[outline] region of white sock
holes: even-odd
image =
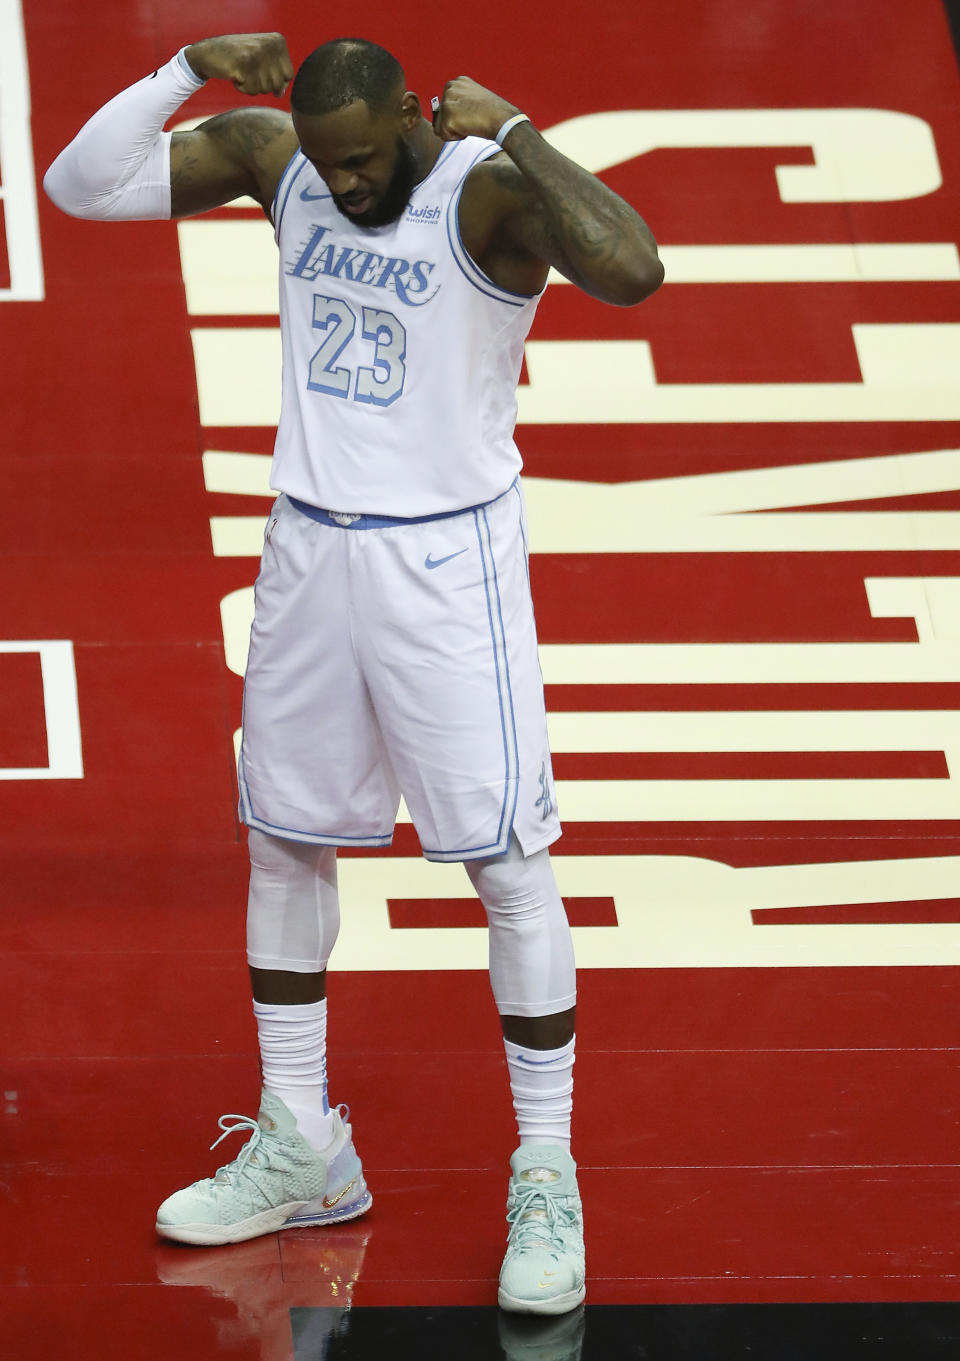
[[[327,1005],[325,999],[314,1003],[295,1005],[275,1005],[254,1001],[253,1008],[257,1023],[264,1088],[281,1099],[294,1116],[301,1134],[318,1152],[327,1147],[333,1138],[333,1118],[327,1098],[326,1063],[326,1037]]]
[[[555,1144],[570,1148],[575,1036],[563,1047],[550,1050],[540,1050],[504,1041],[520,1143]]]

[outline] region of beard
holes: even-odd
[[[400,218],[408,205],[416,180],[417,167],[413,153],[405,139],[398,136],[396,164],[387,185],[371,207],[361,214],[348,213],[337,196],[333,195],[333,202],[342,215],[356,225],[363,227],[379,227],[391,224]]]

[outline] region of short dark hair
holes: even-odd
[[[385,49],[370,41],[356,38],[339,38],[327,42],[314,50],[302,63],[296,75],[291,91],[291,107],[304,115],[320,115],[332,112],[358,101],[364,101],[373,111],[381,111],[400,88],[405,88],[404,71],[397,59]]]

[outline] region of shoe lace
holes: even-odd
[[[577,1218],[576,1211],[565,1204],[563,1198],[534,1185],[521,1186],[514,1192],[511,1205],[508,1209],[507,1221],[510,1226],[510,1241],[514,1246],[525,1248],[539,1243],[564,1248],[563,1230],[575,1225]]]
[[[276,1157],[276,1151],[263,1144],[264,1133],[257,1120],[250,1117],[234,1114],[225,1114],[218,1119],[218,1126],[223,1131],[210,1147],[212,1151],[231,1134],[241,1131],[247,1131],[249,1136],[237,1157],[231,1163],[220,1166],[215,1175],[215,1180],[229,1180],[231,1174],[240,1176],[244,1174],[248,1164],[252,1162],[254,1167],[273,1165],[283,1168],[284,1160]],[[255,1156],[260,1149],[260,1160]]]

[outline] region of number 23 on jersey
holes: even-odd
[[[389,406],[402,395],[405,380],[406,332],[402,324],[392,313],[364,305],[359,318],[353,308],[343,299],[314,294],[312,326],[324,334],[324,339],[310,360],[307,385],[310,390],[336,397],[381,406]],[[362,339],[371,342],[372,365],[352,369],[338,364],[341,355],[354,336],[359,320]]]

